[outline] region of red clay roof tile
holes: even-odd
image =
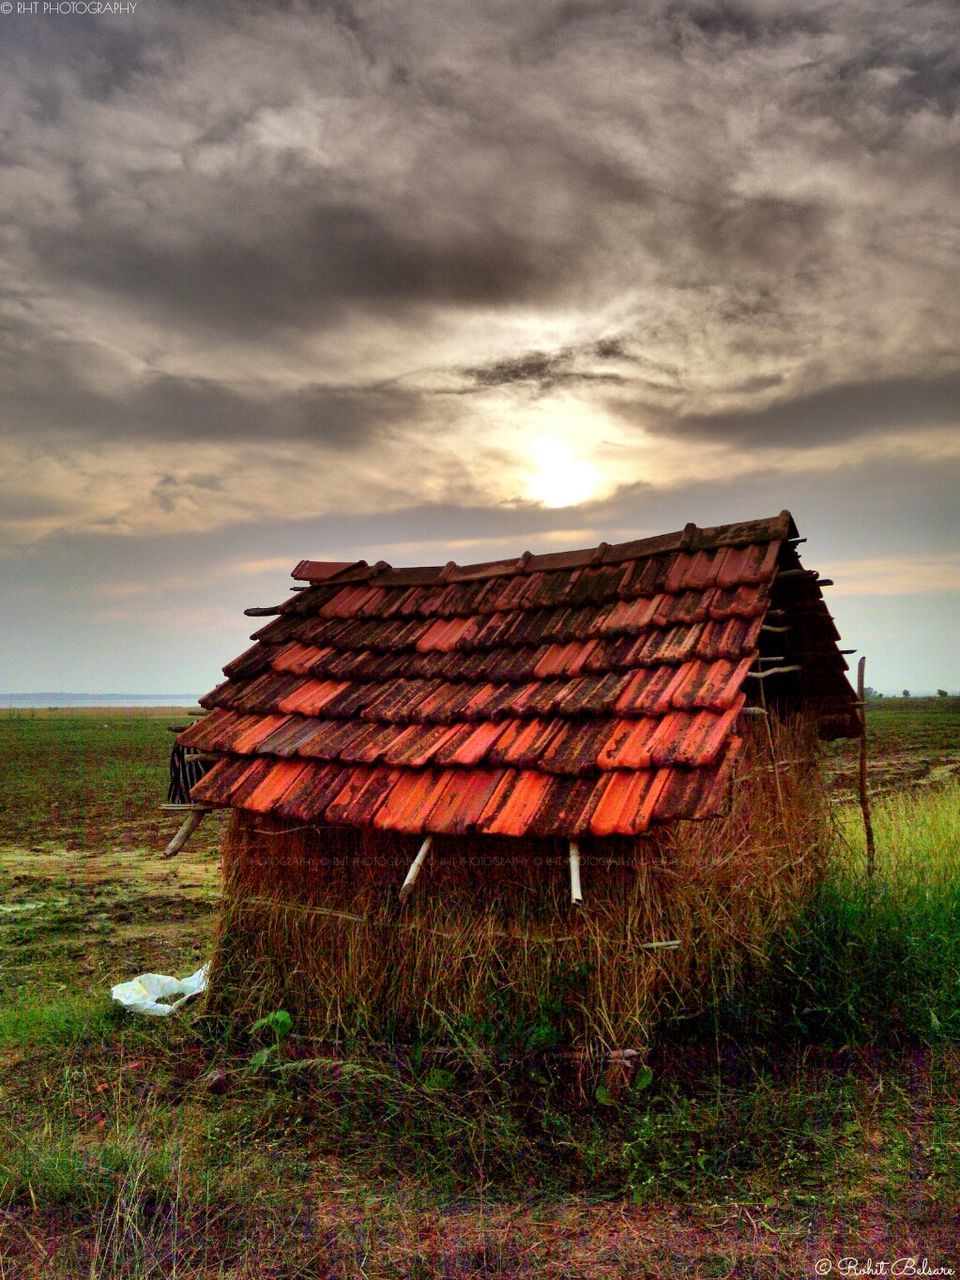
[[[741,584],[752,585],[771,581],[774,575],[780,546],[775,541],[762,545],[750,545],[736,549],[731,547],[726,549],[723,562],[717,573],[717,584],[721,589],[730,588]]]
[[[300,821],[316,821],[322,818],[329,800],[340,789],[344,771],[343,766],[338,764],[318,764],[308,763],[304,773],[299,776],[281,798],[273,812],[284,818]]]
[[[442,775],[443,783],[438,792],[433,792],[427,809],[425,806],[424,831],[451,834],[464,834],[476,827],[494,792],[503,779],[503,773],[491,770],[449,770]]]
[[[522,730],[500,754],[507,765],[523,770],[532,770],[538,768],[542,756],[556,739],[565,735],[569,726],[569,722],[558,720],[549,721],[535,719],[522,722]]]
[[[487,834],[510,836],[523,836],[531,824],[538,808],[545,798],[550,786],[550,776],[531,771],[521,772],[511,770],[505,772],[477,820],[477,828]]]
[[[240,713],[217,708],[194,722],[188,729],[181,732],[178,738],[179,745],[185,748],[201,751],[207,750],[226,749],[226,745],[231,739],[234,728],[241,719]]]
[[[243,765],[243,771],[230,782],[230,802],[246,808],[246,801],[269,776],[272,770],[277,766],[277,762],[265,755],[255,757],[239,757]]]
[[[541,769],[551,773],[585,775],[594,771],[597,765],[597,757],[609,736],[609,720],[602,719],[588,722],[570,721],[561,722],[561,731],[554,735],[543,750],[538,763]]]
[[[369,826],[387,796],[399,777],[399,770],[384,768],[376,768],[365,770],[355,770],[346,780],[343,788],[327,806],[325,813],[326,821],[331,825]]]
[[[217,762],[191,789],[191,799],[197,802],[215,805],[229,805],[236,785],[247,771],[264,763],[259,760],[253,762],[248,758],[240,758],[227,756]]]
[[[344,562],[337,562],[302,560],[294,569],[291,576],[296,580],[317,581],[325,581],[341,575],[350,570],[367,569],[366,561]]]
[[[389,741],[382,758],[386,765],[400,765],[410,768],[421,768],[435,759],[438,751],[451,741],[464,726],[458,725],[436,725],[426,726],[415,723],[398,732],[391,726],[378,726],[382,732],[386,731]]]
[[[439,796],[445,784],[446,774],[428,769],[417,771],[403,771],[372,818],[373,826],[410,833],[423,832],[427,814]]]
[[[311,766],[299,761],[277,761],[271,765],[266,775],[250,793],[243,799],[243,807],[254,812],[269,813],[280,804],[285,794],[303,775]]]
[[[602,791],[592,813],[589,830],[596,836],[607,836],[619,834],[636,834],[646,829],[649,820],[644,815],[642,806],[645,797],[656,782],[657,775],[647,770],[624,771],[617,770],[606,773],[601,780]]]
[[[250,754],[257,750],[261,745],[264,739],[284,727],[289,722],[289,716],[269,715],[258,719],[255,723],[236,736],[231,743],[230,750],[238,754]]]
[[[599,751],[595,760],[599,769],[608,770],[617,768],[630,770],[647,769],[651,766],[650,741],[662,721],[652,717],[642,717],[634,719],[620,719],[605,723],[604,728],[610,732]]]
[[[696,809],[691,816],[696,819],[700,819],[712,816],[720,812],[728,797],[728,784],[742,753],[743,741],[741,737],[735,736],[729,738],[723,749],[723,754],[716,767],[711,770],[712,777],[699,802]]]
[[[551,778],[538,807],[527,829],[528,833],[535,836],[575,836],[588,831],[593,810],[603,790],[595,774],[573,779],[555,776]]]
[[[515,721],[489,721],[491,722],[471,723],[453,726],[450,732],[450,736],[443,741],[434,758],[437,765],[475,766],[486,760],[492,747],[508,727],[519,722]]]
[[[642,668],[627,678],[626,684],[615,701],[613,709],[622,716],[642,716],[663,715],[669,707],[669,697],[665,695],[677,678],[678,669],[664,666],[650,669]],[[688,668],[682,667],[678,670],[683,673]]]
[[[281,758],[296,755],[307,757],[318,756],[332,759],[337,757],[330,740],[335,731],[354,728],[349,722],[329,722],[301,716],[292,715],[287,717],[283,725],[273,732],[259,744],[258,750]],[[324,742],[321,750],[315,749],[320,739]]]
[[[436,620],[418,639],[415,647],[420,653],[435,650],[442,652],[449,652],[459,647],[465,647],[481,628],[478,619],[471,617],[466,618],[444,619]]]
[[[315,715],[337,695],[344,692],[349,686],[342,682],[323,680],[308,680],[299,685],[294,691],[282,697],[276,704],[279,710],[285,712],[295,712],[305,715]]]

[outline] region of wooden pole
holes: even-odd
[[[167,847],[163,855],[164,858],[172,858],[182,849],[204,818],[208,810],[203,808],[195,808],[189,814]]]
[[[427,835],[424,839],[418,852],[409,869],[399,892],[399,902],[402,904],[410,894],[432,844],[432,835]]]
[[[576,841],[569,841],[569,860],[571,895],[571,903],[575,906],[582,905],[583,900],[580,876],[580,854],[578,845]]]
[[[770,755],[781,817],[784,824],[784,834],[786,835],[788,826],[786,816],[785,805],[777,759],[777,752],[774,742],[770,717],[766,699],[765,687],[761,682],[760,689],[762,709],[764,713],[764,722]]]
[[[859,794],[865,831],[867,870],[869,878],[873,878],[875,871],[875,844],[871,818],[867,785],[867,752],[865,706],[865,665],[866,659],[864,655],[858,661],[858,680],[857,684],[859,707],[858,713],[861,727],[859,761]]]

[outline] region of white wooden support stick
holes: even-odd
[[[194,808],[190,812],[178,831],[168,845],[163,855],[164,858],[172,858],[183,848],[193,833],[201,823],[208,810],[201,808]]]
[[[569,858],[571,897],[572,905],[582,905],[583,900],[582,895],[580,876],[580,854],[577,842],[569,841]]]
[[[408,871],[399,893],[399,900],[402,904],[411,892],[432,844],[432,835],[427,835],[424,839],[420,848]]]

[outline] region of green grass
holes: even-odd
[[[809,1034],[841,1041],[960,1042],[960,781],[921,794],[892,793],[873,805],[877,854],[875,878],[867,875],[864,835],[860,811],[851,806],[841,811],[837,850],[828,877],[802,918],[792,960],[800,1027]]]
[[[186,722],[183,718],[151,717],[130,713],[32,715],[21,711],[0,713],[0,793],[5,797],[0,813],[0,844],[24,842],[37,847],[53,841],[73,849],[96,848],[106,840],[134,844],[148,841],[158,831],[158,807],[165,797],[167,764],[173,739],[166,725]]]
[[[116,1005],[104,997],[71,992],[52,998],[47,992],[24,996],[14,1004],[0,1009],[0,1050],[15,1050],[26,1051],[53,1048],[70,1050],[80,1045],[98,1042],[116,1028],[122,1016]]]
[[[886,750],[906,747],[918,753],[937,753],[960,748],[960,696],[949,696],[945,698],[885,698],[868,701],[866,708],[868,736],[871,746],[882,752]]]

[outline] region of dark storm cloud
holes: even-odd
[[[168,73],[174,70],[180,42],[175,31],[147,23],[98,23],[77,15],[62,14],[54,21],[39,21],[31,14],[4,23],[6,39],[4,55],[9,68],[27,81],[30,98],[36,105],[37,117],[42,123],[60,119],[66,96],[56,71],[68,68],[82,96],[95,102],[105,102],[135,85],[138,79],[155,71],[162,65]]]
[[[622,345],[614,339],[552,352],[534,351],[481,366],[465,368],[459,372],[473,385],[465,390],[484,390],[497,387],[518,386],[543,394],[557,387],[591,383],[623,384],[626,380],[621,374],[604,370],[600,361],[623,357]]]
[[[112,441],[173,442],[207,441],[228,443],[259,442],[272,439],[337,450],[356,451],[422,411],[422,395],[399,385],[336,385],[308,384],[282,393],[267,385],[229,383],[214,379],[149,372],[112,392],[93,385],[85,367],[96,356],[94,349],[77,343],[20,352],[15,369],[7,368],[7,392],[4,402],[4,424],[8,434],[24,433],[41,439],[45,433],[108,446]]]
[[[671,272],[698,280],[720,262],[726,275],[739,270],[815,271],[830,262],[829,209],[815,199],[733,192],[720,164],[673,188],[628,160],[607,127],[585,129],[573,95],[568,108],[513,109],[517,84],[507,70],[476,61],[474,81],[449,69],[450,51],[432,60],[410,47],[412,87],[381,84],[375,64],[387,55],[389,29],[341,4],[315,10],[348,36],[339,48],[325,49],[316,30],[319,69],[341,55],[352,92],[373,105],[367,126],[384,152],[383,169],[357,174],[326,160],[318,167],[292,149],[282,169],[266,172],[247,136],[255,101],[238,111],[210,94],[191,142],[170,140],[179,163],[131,173],[122,146],[113,158],[84,148],[63,169],[74,216],[21,224],[33,271],[51,285],[92,285],[112,299],[170,323],[245,335],[335,325],[349,307],[390,315],[406,307],[498,307],[584,300],[611,291],[612,284]],[[183,74],[190,39],[204,49],[236,38],[244,23],[221,9],[222,30],[208,24],[177,36],[169,22],[112,32],[99,50],[88,28],[78,48],[47,37],[33,51],[38,62],[62,60],[75,74],[80,101],[123,97],[171,109],[164,92],[170,77]],[[539,4],[502,36],[541,49],[544,22],[554,24],[554,62],[569,58],[586,73],[588,97],[595,98],[604,73],[602,63],[589,65],[593,39],[624,37],[641,67],[645,44],[631,5]],[[672,107],[659,86],[650,101],[615,99],[625,141],[649,147],[658,127],[650,117]],[[298,58],[285,49],[271,97],[281,105],[283,72],[299,87],[305,72]],[[232,153],[228,170],[207,174],[198,160],[215,144]],[[681,20],[676,6],[651,24],[649,57],[656,52],[660,30]],[[391,170],[393,144],[408,153],[400,172]],[[758,15],[757,32],[782,24]],[[696,6],[686,17],[694,25],[707,19]],[[290,22],[304,20],[300,6],[289,7]],[[564,207],[555,229],[548,228],[558,202]],[[752,39],[745,8],[737,22]],[[362,31],[369,44],[359,53],[356,36]]]
[[[89,283],[123,300],[131,300],[170,319],[243,334],[267,334],[279,327],[320,326],[333,322],[343,309],[357,304],[388,310],[403,305],[429,306],[442,302],[470,307],[516,302],[557,285],[557,273],[536,249],[508,232],[475,228],[471,237],[446,241],[390,230],[372,209],[336,204],[303,208],[296,219],[281,209],[273,221],[266,209],[263,224],[248,241],[223,230],[208,232],[177,245],[152,243],[146,234],[123,232],[94,223],[71,233],[36,231],[30,243],[45,273]]]
[[[823,247],[831,242],[830,210],[824,203],[807,199],[789,199],[770,194],[749,198],[740,198],[722,190],[704,194],[701,201],[692,205],[683,218],[703,264],[725,263],[734,269],[750,270],[759,267],[796,271],[825,269]]]
[[[760,407],[705,414],[685,414],[672,417],[665,429],[670,433],[683,432],[706,438],[731,440],[743,445],[808,447],[873,435],[939,427],[960,427],[960,370],[935,377],[878,378],[870,381],[841,384]]]

